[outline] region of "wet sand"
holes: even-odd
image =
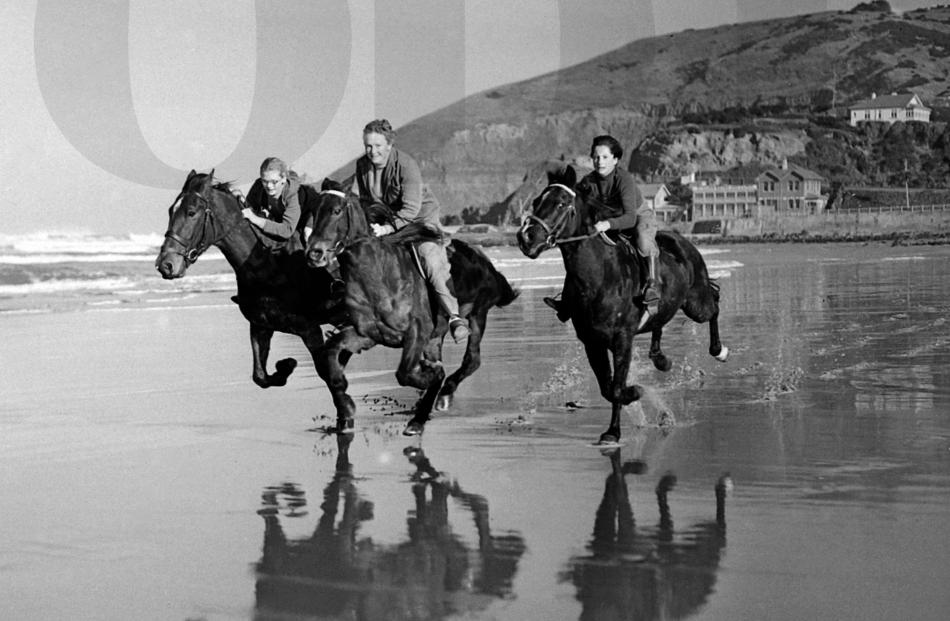
[[[510,308],[492,311],[483,350],[484,366],[461,387],[452,410],[431,420],[421,441],[400,436],[415,391],[394,387],[395,351],[377,349],[353,359],[349,368],[352,395],[359,401],[358,430],[348,447],[318,432],[334,416],[329,400],[299,342],[282,334],[274,340],[273,360],[292,354],[301,363],[286,387],[262,390],[253,385],[246,323],[219,292],[176,307],[0,316],[0,524],[0,608],[9,619],[284,619],[288,618],[649,619],[943,619],[950,604],[950,544],[945,536],[950,522],[950,249],[845,244],[816,246],[761,245],[724,248],[736,266],[721,273],[724,340],[733,353],[723,365],[706,355],[706,328],[677,317],[668,327],[663,348],[675,363],[668,375],[649,368],[642,336],[636,381],[647,388],[647,398],[625,416],[624,447],[609,455],[591,446],[609,419],[570,327],[559,324],[540,300],[558,286],[555,267],[549,287],[527,288]],[[714,486],[725,472],[736,484],[718,522]],[[676,477],[666,513],[659,508],[655,489],[667,473]],[[677,424],[670,433],[656,425],[662,411],[672,412]],[[457,362],[462,348],[447,345],[447,361]]]

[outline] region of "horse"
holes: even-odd
[[[442,363],[442,344],[448,328],[447,318],[433,300],[412,248],[414,242],[441,238],[441,233],[414,222],[389,235],[375,237],[370,234],[370,218],[356,196],[347,196],[334,181],[326,180],[322,188],[307,249],[307,258],[312,266],[321,267],[338,264],[345,287],[344,299],[352,324],[328,339],[318,372],[330,388],[337,411],[338,430],[352,429],[355,406],[346,392],[347,381],[343,372],[350,356],[380,344],[403,351],[396,375],[398,383],[420,389],[424,393],[415,406],[414,415],[404,430],[404,435],[420,435],[433,409],[447,409],[459,384],[481,365],[480,345],[486,325],[488,311],[493,307],[504,307],[515,300],[519,294],[481,251],[459,240],[452,240],[448,247],[452,285],[460,304],[460,314],[468,319],[470,331],[463,360],[458,370],[446,378]]]
[[[596,443],[607,445],[618,444],[621,438],[620,419],[622,407],[639,399],[642,391],[635,385],[627,385],[634,335],[649,331],[652,337],[649,356],[658,370],[668,371],[673,365],[660,349],[663,328],[679,310],[696,323],[709,323],[709,353],[721,362],[726,360],[729,350],[721,345],[718,328],[719,286],[709,275],[701,254],[690,242],[674,231],[659,231],[656,238],[661,253],[657,261],[658,286],[661,299],[656,315],[650,314],[641,326],[641,318],[646,311],[638,299],[643,276],[634,250],[592,229],[596,207],[584,204],[574,189],[578,174],[569,166],[564,172],[549,173],[547,186],[533,202],[533,212],[526,216],[517,235],[519,247],[527,257],[534,259],[547,249],[560,248],[566,272],[564,298],[578,339],[583,343],[588,361],[597,379],[601,395],[612,404],[611,423]]]
[[[178,196],[169,208],[169,225],[155,264],[162,277],[168,280],[182,277],[203,252],[212,246],[218,247],[236,274],[239,310],[250,324],[250,337],[253,360],[252,380],[262,388],[284,385],[298,363],[292,357],[277,361],[273,375],[266,372],[271,339],[275,331],[298,335],[312,356],[325,343],[321,324],[346,321],[340,297],[331,296],[332,276],[325,270],[308,266],[304,256],[302,239],[292,239],[286,250],[272,250],[260,238],[260,233],[242,216],[242,206],[226,182],[215,182],[212,174],[200,174],[191,170]],[[311,185],[301,185],[300,196],[302,211],[312,210],[317,193]]]
[[[319,498],[319,512],[313,532],[307,535],[300,535],[300,517],[307,514],[306,492],[297,484],[287,482],[265,488],[259,513],[265,521],[261,557],[256,564],[255,603],[258,618],[327,619],[425,618],[438,619],[467,612],[473,618],[493,602],[510,598],[519,564],[527,547],[519,531],[499,530],[492,520],[486,497],[466,490],[456,481],[435,470],[420,447],[407,447],[403,452],[413,471],[408,478],[409,496],[405,520],[406,530],[394,543],[382,543],[364,532],[377,516],[373,501],[364,495],[348,453],[354,434],[338,434],[336,469]],[[461,514],[470,516],[475,531],[458,532]],[[285,523],[297,526],[291,531],[285,531]],[[388,515],[379,518],[394,522],[395,516]]]
[[[732,479],[727,473],[720,476],[715,485],[715,519],[706,519],[676,533],[668,498],[676,483],[676,476],[669,472],[662,475],[654,489],[660,518],[655,528],[637,526],[625,476],[646,474],[647,466],[640,460],[622,461],[619,448],[609,450],[611,470],[606,479],[601,502],[596,511],[592,536],[586,552],[571,557],[562,578],[572,582],[576,589],[576,597],[583,607],[579,618],[618,618],[641,619],[686,618],[701,610],[715,590],[717,575],[726,547],[726,500],[732,488]]]

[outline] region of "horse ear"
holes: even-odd
[[[321,185],[321,191],[326,191],[330,189],[332,189],[332,185],[333,181],[328,177],[325,177]]]
[[[215,169],[213,168],[212,168],[209,174],[209,180],[213,181]]]
[[[577,172],[575,168],[565,162],[555,160],[550,162],[546,170],[548,182],[548,185],[557,184],[561,184],[573,188],[577,181]]]

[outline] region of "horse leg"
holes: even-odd
[[[277,372],[268,376],[266,369],[270,348],[271,340],[274,330],[259,324],[250,323],[250,336],[253,358],[253,364],[252,379],[254,383],[263,388],[267,388],[271,386],[282,386],[286,384],[288,378],[297,366],[296,359],[288,358],[278,361],[275,366]]]
[[[486,324],[488,310],[487,308],[475,314],[469,314],[469,320],[470,334],[465,352],[460,367],[447,378],[438,396],[436,410],[446,410],[451,404],[455,391],[460,383],[475,372],[481,365],[480,346]]]
[[[619,336],[612,348],[613,370],[609,388],[609,399],[612,405],[610,426],[601,436],[598,442],[600,444],[610,444],[619,442],[621,436],[620,421],[623,407],[639,399],[641,395],[639,388],[635,385],[627,385],[627,377],[629,372],[632,349],[632,337]]]
[[[686,302],[682,307],[684,314],[695,322],[700,323],[708,322],[710,338],[709,347],[709,353],[722,363],[727,359],[729,350],[721,344],[718,326],[719,302],[719,291],[715,284],[711,283],[704,277],[699,283],[695,284],[688,293]]]
[[[727,360],[729,349],[721,344],[720,340],[718,324],[718,311],[709,319],[709,353],[719,361],[724,362]]]
[[[440,359],[432,360],[424,360],[424,354],[426,347],[426,342],[420,335],[420,326],[414,324],[407,333],[400,363],[396,373],[396,378],[400,385],[414,387],[424,391],[423,395],[416,404],[414,415],[402,433],[408,436],[419,435],[423,432],[425,423],[428,421],[445,377],[444,369]]]
[[[672,363],[663,353],[661,349],[662,326],[658,326],[652,330],[651,337],[651,344],[649,352],[649,357],[652,361],[654,365],[658,370],[666,372],[670,370]]]
[[[347,393],[348,383],[344,373],[345,366],[353,354],[372,347],[373,341],[358,335],[352,327],[347,327],[331,337],[323,346],[316,345],[317,338],[313,337],[314,346],[311,350],[317,373],[326,384],[330,392],[337,414],[336,433],[352,433],[354,428],[355,403]]]

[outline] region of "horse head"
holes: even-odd
[[[189,174],[180,193],[169,209],[169,222],[164,241],[155,263],[156,268],[166,280],[182,277],[187,269],[205,251],[225,238],[243,219],[237,205],[237,200],[231,193],[226,183],[215,184],[213,178],[214,171],[199,174],[192,170]]]
[[[530,258],[535,259],[544,251],[556,246],[560,238],[574,226],[576,211],[575,202],[578,196],[574,189],[576,182],[576,172],[571,166],[561,173],[548,175],[548,184],[539,196],[534,199],[531,210],[525,217],[517,236],[519,247],[524,254]]]
[[[352,242],[366,236],[369,228],[366,217],[357,198],[346,194],[342,185],[329,179],[325,179],[315,208],[312,231],[308,241],[306,254],[308,263],[313,267],[327,267]]]

